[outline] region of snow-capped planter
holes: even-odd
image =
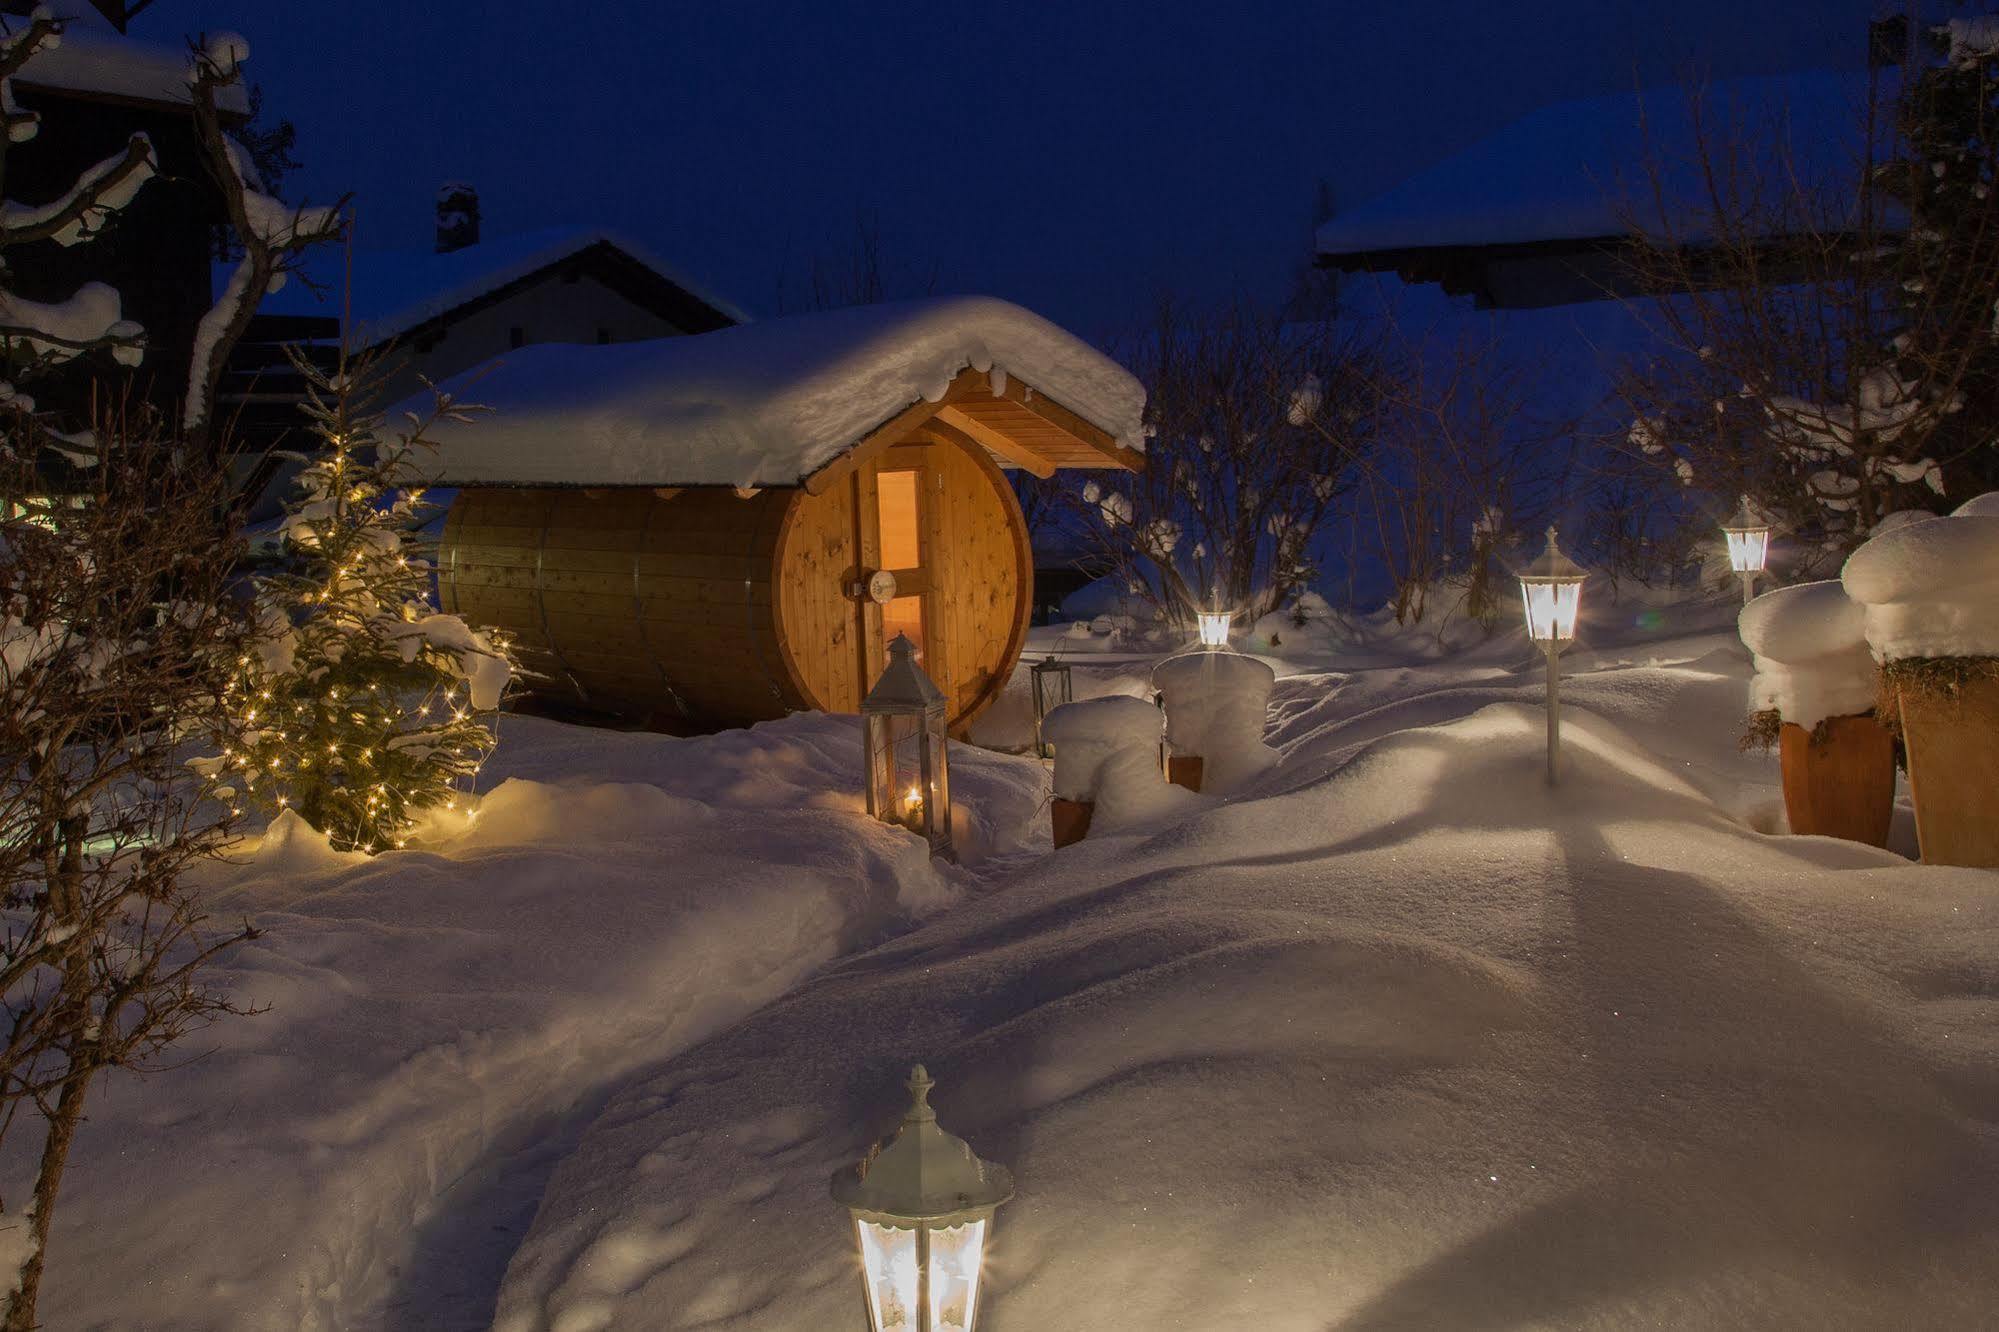
[[[1166,786],[1158,766],[1163,716],[1158,708],[1138,698],[1118,695],[1072,702],[1053,709],[1043,727],[1043,737],[1054,748],[1053,797],[1051,812],[1053,843],[1059,849],[1087,836],[1100,801],[1110,804],[1119,815],[1137,815],[1149,802],[1149,788]]]
[[[1256,658],[1223,652],[1204,651],[1181,654],[1158,663],[1151,676],[1153,688],[1160,694],[1166,714],[1166,736],[1169,747],[1168,774],[1174,783],[1195,791],[1227,793],[1274,764],[1278,755],[1263,742],[1269,697],[1276,678],[1273,669]]]
[[[1739,635],[1755,657],[1756,674],[1751,684],[1752,735],[1779,744],[1786,811],[1792,833],[1836,837],[1885,846],[1893,814],[1894,750],[1892,735],[1873,717],[1879,675],[1864,636],[1864,613],[1837,580],[1781,588],[1754,599],[1739,613]]]
[[[1881,664],[1882,694],[1894,711],[1905,745],[1922,856],[1926,863],[1999,867],[1999,511],[1999,498],[1979,496],[1948,519],[1906,524],[1870,539],[1848,559],[1841,577],[1848,595],[1865,606],[1865,635],[1874,658]]]

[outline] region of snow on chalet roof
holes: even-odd
[[[37,88],[185,107],[191,103],[192,56],[184,42],[147,41],[120,34],[101,16],[79,4],[54,7],[66,23],[58,44],[38,51],[14,78],[23,89]],[[247,91],[242,80],[218,90],[216,103],[224,112],[248,112]],[[13,26],[27,22],[24,18],[9,16],[5,21]]]
[[[1702,133],[1725,141],[1729,126],[1739,126],[1746,142],[1765,144],[1803,166],[1806,179],[1850,178],[1861,153],[1859,138],[1869,91],[1865,73],[1818,71],[1717,82],[1702,90],[1676,86],[1548,105],[1321,225],[1315,238],[1319,255],[1338,257],[1378,252],[1600,238],[1628,234],[1633,208],[1650,225],[1659,217],[1647,163],[1659,162],[1667,207],[1677,224],[1702,216],[1696,165]]]
[[[607,345],[542,344],[521,349],[442,385],[461,399],[493,408],[468,423],[438,429],[440,485],[793,486],[898,414],[921,401],[939,401],[960,370],[1003,371],[1135,450],[1142,450],[1144,389],[1121,365],[1034,313],[992,297],[956,297],[867,306],[779,318],[698,335]]]
[[[736,305],[699,286],[637,244],[603,229],[561,226],[482,241],[442,254],[430,249],[358,251],[353,257],[350,292],[345,251],[325,246],[313,254],[303,275],[311,281],[293,280],[261,302],[259,314],[341,317],[344,300],[350,300],[355,337],[361,346],[372,346],[396,338],[469,302],[596,245],[609,244],[729,320],[747,323],[751,317]],[[218,268],[218,283],[234,271],[234,264]]]

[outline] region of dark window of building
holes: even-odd
[[[527,341],[525,328],[521,326],[512,326],[509,331],[509,343],[511,348],[517,349],[523,347]]]

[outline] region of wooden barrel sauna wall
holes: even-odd
[[[1030,608],[1033,566],[1024,522],[1010,486],[987,452],[959,441],[925,436],[879,451],[815,496],[802,488],[767,489],[744,496],[728,488],[638,489],[477,488],[460,491],[447,516],[439,553],[440,604],[473,625],[501,627],[513,638],[535,689],[598,711],[695,726],[743,724],[803,709],[853,712],[885,663],[884,642],[900,629],[919,642],[923,664],[951,701],[953,726],[961,729],[1001,691],[1022,650]],[[897,597],[884,606],[853,590],[882,568],[896,575]]]

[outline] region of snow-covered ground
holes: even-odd
[[[1285,1329],[1513,1326],[1974,1326],[1999,1299],[1998,914],[1992,873],[1915,867],[1895,854],[1840,842],[1768,836],[1780,817],[1771,759],[1737,752],[1748,662],[1725,628],[1665,637],[1638,622],[1569,662],[1566,783],[1543,785],[1538,678],[1517,637],[1444,665],[1294,676],[1279,683],[1272,736],[1286,759],[1248,796],[1146,832],[1083,841],[906,935],[840,963],[733,1029],[619,1091],[555,1173],[499,1298],[500,1329],[841,1327],[857,1317],[850,1234],[826,1194],[827,1175],[895,1122],[907,1065],[927,1061],[944,1123],[1016,1173],[1020,1194],[998,1217],[990,1280],[993,1329]]]
[[[268,933],[233,955],[218,979],[269,1011],[208,1029],[185,1048],[214,1047],[199,1063],[147,1079],[103,1078],[67,1178],[42,1308],[51,1328],[294,1329],[485,1327],[503,1266],[533,1213],[545,1173],[619,1083],[746,1015],[840,953],[880,938],[977,890],[975,874],[935,867],[916,838],[868,822],[853,784],[861,750],[855,719],[808,716],[695,741],[581,728],[528,717],[506,718],[476,821],[436,830],[427,848],[369,858],[332,852],[311,832],[269,838],[218,878],[217,915],[248,914]],[[1029,760],[966,751],[953,773],[974,848],[1006,853],[1039,821],[1045,774]]]
[[[909,1064],[928,1063],[943,1123],[1016,1173],[1020,1192],[995,1223],[987,1316],[994,1331],[1524,1326],[1976,1326],[1999,1297],[1999,877],[1830,840],[1784,837],[1774,758],[1738,750],[1751,665],[1724,606],[1602,609],[1565,665],[1565,783],[1543,784],[1539,665],[1515,630],[1453,652],[1388,632],[1289,636],[1267,734],[1283,760],[1230,801],[1200,800],[1163,821],[1046,854],[1045,771],[1032,761],[954,748],[953,790],[991,854],[966,873],[931,868],[914,839],[860,818],[852,720],[805,718],[688,742],[510,719],[478,823],[427,851],[348,861],[294,841],[226,875],[229,901],[271,928],[230,974],[271,1012],[217,1029],[205,1064],[107,1091],[79,1148],[44,1307],[53,1326],[596,1329],[850,1327],[859,1315],[851,1231],[826,1194],[828,1176],[895,1123]],[[1150,662],[1103,651],[1077,670],[1079,695],[1142,692]]]

